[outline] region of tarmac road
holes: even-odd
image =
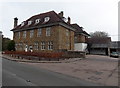
[[[100,86],[100,85],[85,81],[74,77],[61,74],[54,72],[39,68],[26,64],[21,63],[13,61],[8,60],[0,57],[1,60],[2,58],[2,85],[5,86]]]
[[[86,58],[88,60],[92,60],[96,61],[94,60],[98,61],[111,62],[118,62],[119,58],[110,57],[108,56],[96,55],[87,55]]]

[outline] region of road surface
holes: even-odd
[[[76,78],[69,76],[54,72],[39,68],[29,65],[25,64],[12,61],[5,59],[0,57],[1,60],[2,58],[2,80],[3,84],[1,85],[6,86],[100,86],[100,85],[92,83]]]
[[[118,62],[119,58],[109,57],[110,56],[97,55],[86,55],[86,59],[89,60],[98,61],[111,62]]]

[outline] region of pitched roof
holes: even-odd
[[[87,36],[91,36],[85,31],[83,31],[83,27],[81,27],[77,24],[72,24],[72,25],[76,30],[75,31],[75,35],[79,34],[83,34]]]
[[[93,38],[87,38],[87,43],[96,44],[107,44],[111,42],[111,37],[95,37]]]
[[[73,27],[76,28],[76,32],[83,32],[82,27],[81,27],[77,24],[72,24]]]
[[[50,24],[54,24],[57,25],[54,23],[59,23],[59,22],[63,23],[63,24],[68,26],[69,27],[74,29],[71,25],[65,22],[56,12],[52,11],[44,13],[36,15],[35,15],[31,17],[25,21],[24,22],[24,26],[21,26],[21,24],[12,29],[11,31],[17,30],[20,29],[18,30],[23,29],[24,29],[36,27]],[[50,20],[48,22],[44,22],[44,18],[46,17],[50,17]],[[37,19],[40,19],[40,22],[37,24],[35,24],[35,20]],[[30,25],[28,25],[28,21],[32,21],[32,24]]]

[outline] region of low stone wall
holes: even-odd
[[[65,51],[63,57],[66,58],[85,58],[86,53],[82,51]]]
[[[47,53],[42,53],[38,52],[40,53],[36,52],[21,52],[11,51],[7,51],[4,53],[2,53],[13,57],[17,59],[24,59],[31,60],[46,61],[56,61],[72,58],[85,58],[85,52],[79,51],[71,51],[64,50],[55,52]]]

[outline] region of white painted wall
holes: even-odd
[[[85,43],[75,43],[74,46],[74,51],[85,51],[86,47],[87,49],[87,44]]]

